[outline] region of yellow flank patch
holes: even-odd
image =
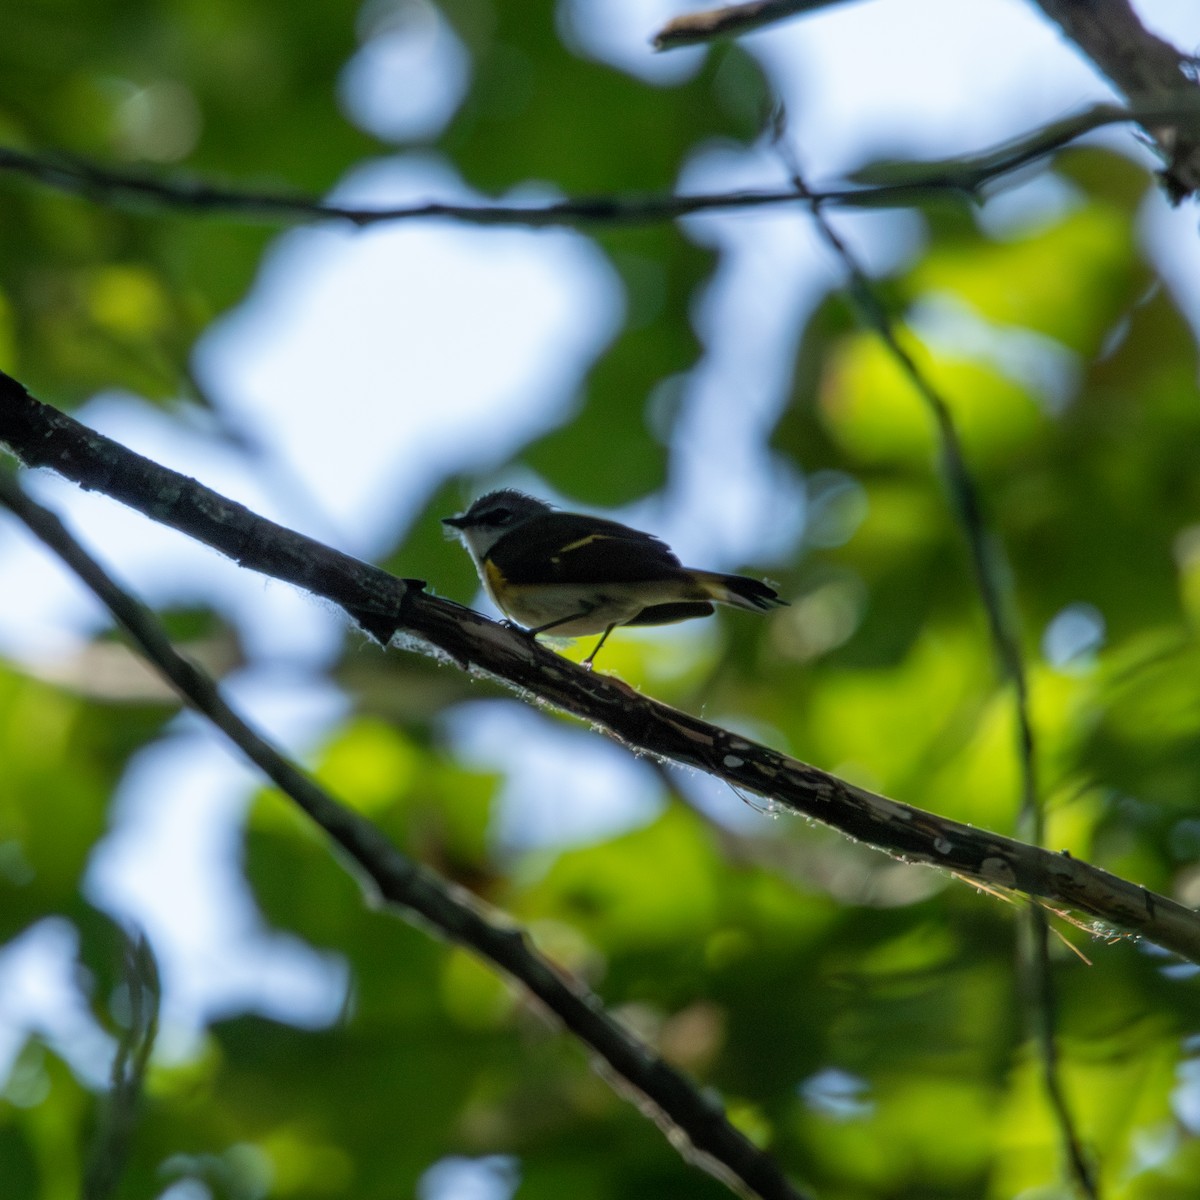
[[[485,586],[494,597],[505,588],[507,581],[503,573],[491,558],[484,559]]]
[[[598,533],[594,533],[560,547],[559,553],[561,554],[580,549],[593,542],[601,540],[614,540],[612,535]]]

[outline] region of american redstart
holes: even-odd
[[[589,665],[616,626],[665,624],[713,614],[715,602],[759,612],[786,604],[771,587],[753,578],[685,568],[667,545],[652,535],[606,519],[562,511],[517,490],[505,489],[482,496],[464,514],[443,519],[443,523],[457,530],[491,599],[506,616],[536,634],[553,632],[567,638],[601,633],[600,640],[583,662]]]

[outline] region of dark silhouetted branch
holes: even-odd
[[[1200,97],[1190,95],[1129,106],[1096,105],[976,155],[890,168],[887,182],[814,190],[806,197],[791,189],[742,190],[686,195],[627,194],[620,196],[567,199],[539,205],[459,204],[437,201],[373,208],[340,205],[301,195],[222,187],[199,181],[161,179],[111,169],[75,158],[0,147],[0,170],[111,207],[173,209],[288,224],[341,221],[360,227],[412,220],[446,220],[469,225],[538,228],[562,226],[582,228],[657,224],[700,213],[764,208],[786,204],[819,204],[841,208],[909,208],[947,197],[978,199],[989,184],[1099,128],[1133,122],[1145,125],[1168,123],[1191,136],[1200,136]]]
[[[758,743],[648,698],[617,679],[586,670],[548,650],[527,635],[462,606],[425,593],[421,581],[400,579],[266,520],[184,476],[153,463],[30,397],[20,384],[0,372],[0,439],[27,465],[49,468],[89,489],[97,489],[226,554],[244,566],[301,586],[340,605],[373,636],[495,678],[520,693],[571,713],[638,750],[696,768],[903,859],[938,867],[993,888],[1014,890],[1096,917],[1111,927],[1135,933],[1200,964],[1200,913],[1080,860],[974,827],[883,797]]]
[[[215,681],[174,650],[156,617],[120,587],[65,529],[59,518],[27,497],[10,473],[0,471],[0,501],[66,563],[103,602],[143,656],[170,682],[184,701],[208,719],[345,851],[360,873],[365,891],[410,915],[414,913],[448,939],[468,947],[523,986],[594,1054],[621,1091],[634,1093],[643,1112],[652,1117],[687,1160],[710,1172],[736,1192],[769,1200],[804,1200],[771,1158],[731,1125],[721,1106],[610,1017],[592,992],[537,952],[522,929],[470,893],[403,855],[373,823],[335,800],[259,735],[225,702]],[[103,1144],[104,1152],[94,1173],[96,1200],[112,1195],[121,1160],[130,1101],[117,1110],[121,1120]],[[181,479],[177,494],[184,509],[189,499],[205,501],[204,489]],[[212,506],[218,541],[224,543],[228,501]],[[157,488],[155,502],[165,506],[169,487]],[[267,555],[278,565],[291,555]],[[264,532],[257,545],[273,540]]]
[[[1128,99],[1133,108],[1147,111],[1139,121],[1165,157],[1163,180],[1172,199],[1177,202],[1196,192],[1200,185],[1200,134],[1194,122],[1180,123],[1171,119],[1167,110],[1178,101],[1193,103],[1199,98],[1197,60],[1180,53],[1174,46],[1146,29],[1127,0],[1033,0]]]
[[[925,403],[938,429],[943,469],[968,548],[976,584],[1002,674],[1012,686],[1021,776],[1020,831],[1039,847],[1044,839],[1044,811],[1038,787],[1036,736],[1030,710],[1028,681],[1020,647],[1020,639],[994,537],[987,527],[978,488],[969,468],[949,403],[904,345],[897,325],[874,284],[818,203],[813,204],[813,216],[820,234],[842,264],[847,276],[847,288],[863,324],[874,332]],[[1076,1123],[1062,1084],[1054,1035],[1054,1002],[1045,915],[1036,903],[1025,913],[1026,935],[1020,942],[1022,972],[1027,981],[1026,1002],[1041,1057],[1043,1080],[1066,1154],[1069,1170],[1081,1194],[1091,1200],[1098,1196],[1095,1173],[1082,1150]],[[778,111],[776,141],[798,191],[809,191],[785,139],[786,113]]]
[[[730,5],[686,14],[673,19],[661,28],[651,41],[654,48],[659,51],[745,34],[773,23],[848,0],[750,0],[750,2]]]

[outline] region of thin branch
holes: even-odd
[[[1039,905],[1033,903],[1026,914],[1020,956],[1025,994],[1025,1007],[1033,1020],[1033,1034],[1038,1046],[1042,1069],[1042,1082],[1059,1130],[1070,1174],[1081,1194],[1089,1200],[1098,1200],[1100,1192],[1095,1166],[1082,1145],[1062,1082],[1056,1038],[1056,999],[1050,969],[1049,944],[1049,925],[1045,913]]]
[[[73,157],[32,153],[0,146],[0,170],[111,208],[164,208],[287,224],[342,220],[358,227],[412,220],[448,220],[469,225],[538,228],[564,226],[577,228],[652,225],[703,212],[755,209],[795,203],[851,208],[910,208],[944,197],[979,199],[987,185],[1097,129],[1115,124],[1168,122],[1200,136],[1200,98],[1189,95],[1129,106],[1096,105],[973,156],[905,166],[903,179],[878,184],[814,191],[806,198],[792,189],[743,190],[685,195],[637,195],[569,199],[541,205],[458,204],[435,201],[379,209],[340,205],[300,195],[222,187],[200,181],[166,180],[114,170]]]
[[[903,343],[894,321],[857,258],[826,217],[821,200],[813,197],[782,138],[783,112],[777,114],[777,146],[787,162],[795,189],[812,200],[812,214],[820,235],[842,263],[847,275],[847,288],[864,324],[874,331],[927,406],[937,426],[945,474],[967,544],[976,584],[988,622],[990,635],[1003,674],[1014,687],[1022,778],[1021,818],[1028,839],[1041,845],[1044,832],[1036,778],[1035,736],[1029,712],[1028,685],[1018,637],[1007,614],[1001,570],[996,547],[984,519],[980,496],[966,461],[964,450],[948,403]]]
[[[813,203],[813,217],[821,235],[842,263],[848,278],[848,288],[864,323],[875,332],[931,411],[939,431],[944,467],[970,554],[978,592],[987,617],[992,643],[1003,673],[1013,687],[1021,780],[1020,827],[1027,838],[1040,847],[1044,840],[1044,810],[1039,796],[1035,731],[1030,712],[1028,684],[1018,635],[1008,614],[995,543],[984,522],[978,489],[967,465],[963,448],[949,405],[901,341],[895,322],[857,258],[829,221],[819,203]],[[1061,1084],[1054,1035],[1054,1000],[1044,913],[1035,902],[1024,917],[1029,934],[1019,945],[1024,972],[1033,983],[1025,992],[1041,1056],[1044,1082],[1060,1132],[1071,1173],[1082,1194],[1092,1200],[1098,1196],[1096,1177],[1081,1150],[1075,1120]],[[783,112],[778,115],[778,146],[788,163],[796,189],[807,192],[806,185],[783,140]]]
[[[520,983],[592,1051],[615,1078],[635,1093],[643,1110],[655,1120],[688,1161],[704,1168],[733,1190],[771,1200],[804,1200],[774,1162],[731,1125],[720,1106],[605,1013],[596,995],[535,951],[523,930],[472,895],[404,856],[373,823],[333,799],[246,723],[223,699],[214,680],[176,652],[154,615],[120,588],[66,530],[58,517],[27,497],[11,475],[0,471],[0,501],[65,562],[103,602],[140,652],[170,683],[185,702],[206,717],[347,853],[362,873],[361,883],[372,900],[381,898],[410,916],[417,915],[449,939],[468,947]]]
[[[1135,106],[1169,104],[1178,97],[1197,97],[1197,59],[1181,54],[1174,46],[1146,29],[1127,0],[1033,0],[1036,5],[1071,39]],[[1194,125],[1175,124],[1168,117],[1158,120],[1149,115],[1140,122],[1159,147],[1167,164],[1162,176],[1172,199],[1177,202],[1200,189],[1200,138]]]
[[[873,793],[770,748],[646,697],[615,678],[582,669],[520,632],[455,603],[425,594],[422,581],[401,579],[270,522],[184,476],[153,463],[32,398],[19,383],[0,372],[0,439],[27,465],[49,468],[89,490],[98,490],[254,569],[304,588],[339,605],[372,636],[495,679],[521,695],[569,713],[642,752],[700,769],[738,788],[766,797],[773,805],[806,815],[897,857],[934,866],[991,887],[1019,891],[1095,917],[1109,927],[1134,933],[1200,964],[1200,913],[1076,858],[963,824]]]
[[[125,935],[123,977],[128,1008],[125,1020],[125,1029],[116,1047],[111,1074],[111,1083],[82,1187],[83,1200],[107,1200],[118,1191],[140,1105],[146,1071],[157,1034],[161,991],[157,966],[145,935],[139,932],[136,936]]]
[[[797,15],[817,10],[847,0],[751,0],[747,2],[682,15],[667,22],[652,39],[652,46],[659,51],[746,34],[772,23],[776,23]]]
[[[1132,102],[1167,102],[1198,82],[1197,62],[1145,28],[1127,0],[1032,0]],[[657,51],[739,36],[794,16],[828,6],[841,0],[751,0],[741,3],[681,16],[667,23],[651,41]],[[1200,189],[1200,137],[1168,121],[1164,124],[1146,120],[1142,124],[1165,158],[1164,184],[1175,203]]]

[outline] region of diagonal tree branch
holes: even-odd
[[[688,1161],[708,1171],[735,1191],[769,1200],[804,1200],[771,1158],[731,1125],[719,1104],[699,1091],[693,1084],[605,1012],[597,996],[535,951],[523,930],[470,893],[403,855],[370,821],[334,800],[247,724],[224,700],[214,680],[174,650],[155,616],[120,588],[66,530],[56,516],[29,498],[10,474],[0,471],[0,501],[64,561],[105,604],[139,650],[171,684],[183,700],[207,718],[340,846],[362,874],[363,890],[410,915],[417,915],[448,939],[463,944],[521,984],[596,1055],[610,1074],[637,1095],[642,1111],[651,1116]],[[116,1186],[120,1155],[108,1145],[128,1135],[127,1118],[116,1136],[105,1140],[106,1155],[95,1175],[95,1198],[109,1196]]]
[[[422,581],[401,579],[270,522],[188,478],[151,462],[32,398],[19,383],[0,372],[0,439],[27,465],[49,468],[90,490],[98,490],[220,551],[244,566],[301,586],[338,604],[371,635],[490,676],[520,693],[573,714],[635,749],[696,768],[903,859],[938,867],[991,887],[1019,891],[1097,918],[1106,924],[1141,936],[1200,964],[1200,913],[1065,853],[1057,854],[880,796],[763,745],[643,696],[616,678],[590,672],[557,655],[524,634],[452,602],[425,594]]]
[[[1127,0],[1032,0],[1128,99],[1133,105],[1169,103],[1175,98],[1199,96],[1197,59],[1184,56],[1174,46],[1146,29]],[[1194,125],[1186,127],[1168,120],[1146,119],[1140,122],[1162,152],[1167,164],[1162,174],[1169,195],[1176,203],[1200,189],[1200,138]]]

